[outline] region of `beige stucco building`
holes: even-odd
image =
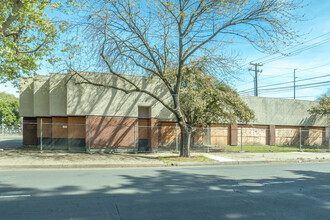
[[[81,77],[68,74],[55,74],[47,76],[37,76],[33,78],[25,78],[20,80],[20,114],[23,118],[23,144],[28,145],[39,144],[41,135],[44,144],[50,143],[54,146],[60,146],[67,145],[85,148],[128,148],[134,146],[143,150],[172,144],[175,138],[175,116],[160,103],[146,94],[135,92],[127,94],[115,89],[86,84]],[[305,144],[324,144],[327,140],[327,118],[308,115],[307,110],[318,102],[285,99],[254,97],[242,96],[243,100],[254,110],[257,118],[252,125],[225,125],[211,124],[207,135],[200,136],[196,135],[195,144],[228,145],[238,145],[242,141],[246,144],[261,144],[277,145],[296,144],[300,129],[305,129]],[[160,96],[168,104],[171,100],[170,95],[161,81],[140,76],[126,76],[133,80],[137,85]],[[79,73],[86,79],[90,80],[96,84],[100,83],[129,89],[122,80],[105,73],[86,73]],[[243,138],[239,138],[242,132]]]

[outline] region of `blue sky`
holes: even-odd
[[[258,68],[262,70],[258,77],[259,96],[287,98],[293,98],[293,91],[294,69],[296,69],[296,99],[314,100],[330,88],[330,83],[325,83],[330,80],[330,1],[324,0],[318,1],[314,0],[301,11],[305,14],[306,21],[297,25],[297,29],[306,34],[303,41],[307,43],[303,45],[295,45],[288,48],[288,51],[294,51],[305,50],[293,56],[285,57],[281,57],[277,60],[265,64]],[[249,62],[258,63],[262,63],[267,59],[259,59],[266,57],[266,54],[262,54],[252,49],[248,44],[236,43],[236,48],[239,49],[241,56],[245,59],[246,63],[240,76],[240,80],[236,80],[235,87],[241,94],[254,95],[254,73],[247,70],[252,67],[248,65]],[[268,59],[280,57],[277,55],[268,57]],[[279,87],[286,87],[280,89]]]
[[[279,58],[274,61],[265,63],[259,69],[263,71],[258,76],[259,96],[286,98],[293,98],[293,73],[296,68],[296,99],[314,100],[330,88],[330,52],[330,1],[326,0],[314,0],[301,11],[305,14],[306,21],[297,25],[297,29],[303,33],[307,33],[301,41],[306,43],[302,45],[295,45],[288,48],[288,51],[306,50],[293,56],[285,57],[280,57],[277,55],[268,57],[268,59]],[[254,81],[253,77],[254,73],[247,70],[253,66],[247,65],[251,62],[258,63],[263,63],[267,59],[260,59],[268,56],[257,51],[245,42],[235,42],[231,47],[239,53],[241,57],[245,62],[239,75],[237,80],[231,82],[240,94],[253,95]],[[0,86],[0,91],[4,91],[18,96],[18,91],[9,84]],[[38,73],[44,75],[52,71],[48,65],[43,65]]]

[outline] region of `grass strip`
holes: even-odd
[[[214,162],[215,160],[209,158],[202,155],[197,155],[189,157],[169,156],[158,156],[158,159],[165,163],[169,163],[188,162]]]
[[[244,146],[243,144],[242,150],[246,152],[299,152],[300,150],[300,148],[299,147],[291,146],[271,146],[267,145],[263,146]],[[316,147],[302,146],[301,149],[304,152],[323,152],[329,150],[326,148],[320,148]],[[219,149],[220,150],[221,149],[225,151],[241,151],[241,146],[226,146],[222,147],[215,147],[210,149],[210,151]]]

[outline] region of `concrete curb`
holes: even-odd
[[[86,164],[82,165],[76,164],[66,164],[64,165],[0,165],[0,170],[5,170],[26,169],[84,169],[105,168],[139,168],[158,167],[168,167],[171,165],[165,164]]]
[[[215,162],[192,162],[172,163],[168,165],[170,166],[184,167],[187,166],[212,166],[237,165],[249,165],[268,164],[290,164],[294,163],[298,164],[305,163],[326,163],[330,162],[330,161],[325,160],[325,161],[310,160],[306,161],[300,161],[288,160],[286,161],[235,161]]]
[[[54,165],[0,165],[0,170],[23,170],[30,169],[41,170],[46,169],[44,170],[51,169],[99,169],[106,168],[104,169],[111,168],[149,168],[182,167],[205,166],[213,166],[248,165],[271,164],[287,164],[298,163],[296,164],[305,163],[317,163],[330,162],[328,161],[322,161],[310,160],[308,161],[250,161],[236,161],[214,162],[183,162],[179,163],[149,164],[86,164],[82,165],[76,164]]]
[[[270,163],[273,161],[226,161],[222,162],[191,162],[173,163],[170,165],[175,166],[211,166],[228,165],[236,165],[253,164],[261,164]]]

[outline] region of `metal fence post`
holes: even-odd
[[[4,135],[5,134],[4,131],[4,117],[2,117],[1,120],[2,134]]]
[[[24,128],[23,124],[24,125],[23,121],[23,117],[21,117],[21,135],[23,135],[23,126]]]
[[[176,132],[176,152],[178,152],[178,123],[176,123],[176,128],[175,126]]]
[[[208,123],[206,130],[207,128],[207,151],[209,154],[210,150],[211,141],[210,138],[211,138],[210,135],[211,137],[210,132],[210,127]]]
[[[243,127],[240,128],[241,132],[241,152],[243,152],[243,128],[242,130]]]
[[[136,120],[134,123],[134,153],[137,153],[136,148]]]
[[[269,130],[269,139],[270,151],[273,152],[271,143],[272,135],[270,127]]]
[[[211,151],[210,150],[211,140],[210,128],[210,126],[208,123],[207,128],[207,145],[208,143],[207,152]]]
[[[42,117],[40,120],[40,150],[42,153],[43,149],[43,140],[42,125]]]
[[[302,149],[301,151],[302,142],[301,140],[302,136],[302,132],[300,127],[299,129],[299,148],[301,153]]]
[[[329,129],[328,136],[328,141],[329,153],[330,151],[330,131]]]
[[[90,136],[91,132],[91,124],[89,119],[89,123],[88,136],[88,152],[90,152],[91,138],[91,134]]]

